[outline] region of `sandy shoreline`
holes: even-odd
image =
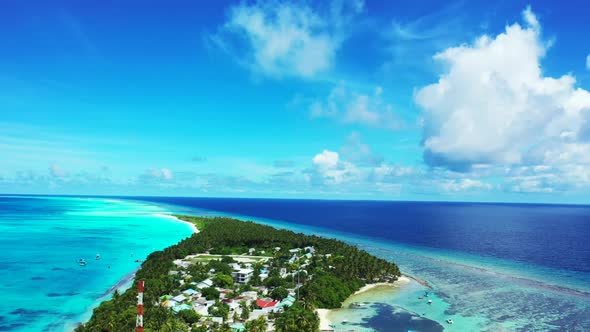
[[[388,283],[384,282],[367,284],[354,293],[349,298],[371,290],[378,287],[389,287],[402,286],[407,284],[411,282],[410,277],[406,275],[402,274],[396,281],[392,283]],[[329,325],[333,324],[328,317],[332,309],[316,309],[316,312],[320,320],[320,330],[322,331],[326,330],[331,331],[335,330]]]
[[[189,225],[193,231],[193,233],[199,233],[199,231],[195,225],[193,223],[186,221],[180,219],[175,216],[166,214],[154,214],[154,216],[171,219],[173,219],[179,222]]]
[[[390,287],[402,285],[406,284],[410,282],[410,277],[409,279],[406,275],[402,275],[393,283],[382,282],[380,283],[374,283],[368,284],[364,286],[357,291],[351,296],[353,296],[366,292],[374,288],[384,286],[388,286]]]
[[[330,309],[316,309],[316,312],[320,320],[320,327],[319,327],[321,331],[328,330],[332,330],[334,329],[330,326],[332,323],[327,317],[330,312]]]
[[[426,281],[414,276],[407,274],[403,274],[402,272],[402,276],[407,278],[415,280],[417,282],[422,285],[431,289],[433,289],[433,287],[427,282]]]

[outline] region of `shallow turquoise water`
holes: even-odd
[[[128,201],[103,199],[6,197],[0,197],[0,292],[2,299],[0,303],[0,331],[59,331],[70,330],[77,322],[89,318],[91,308],[109,295],[110,290],[139,266],[135,259],[145,259],[151,252],[165,248],[193,234],[189,226],[171,219],[155,216],[166,211],[154,205]],[[79,266],[78,261],[82,257],[89,263],[85,266]],[[97,253],[101,255],[101,260],[94,260]]]

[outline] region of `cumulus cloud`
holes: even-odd
[[[341,160],[339,155],[337,152],[326,150],[322,150],[324,151],[314,156],[312,160],[313,168],[307,175],[309,180],[315,183],[330,184],[338,184],[357,179],[359,174],[359,170],[355,165],[350,162]]]
[[[383,91],[382,87],[377,86],[371,93],[360,93],[347,88],[345,84],[340,84],[332,89],[326,98],[314,100],[309,107],[310,114],[312,118],[335,118],[345,123],[356,123],[378,128],[391,129],[398,129],[401,125],[401,121],[394,113],[392,105],[384,101],[382,97]]]
[[[339,154],[336,152],[331,151],[327,150],[323,150],[323,152],[316,155],[312,160],[314,165],[321,169],[327,169],[334,168],[338,165],[339,161]]]
[[[556,78],[544,76],[540,62],[548,48],[541,38],[541,24],[531,9],[527,8],[523,13],[525,26],[516,23],[506,27],[504,32],[494,37],[482,36],[472,44],[449,48],[435,55],[435,59],[440,61],[448,68],[440,77],[438,82],[418,89],[415,102],[423,109],[423,139],[425,161],[432,166],[442,166],[457,170],[470,170],[474,164],[507,165],[534,163],[542,164],[567,163],[577,163],[583,151],[588,151],[590,141],[583,138],[590,124],[590,92],[576,87],[576,79],[568,74]]]
[[[333,0],[325,10],[315,9],[304,3],[290,3],[278,1],[262,1],[252,4],[242,3],[231,7],[227,21],[211,39],[218,46],[226,51],[242,64],[253,71],[270,77],[279,78],[286,76],[310,78],[329,69],[333,64],[335,55],[346,37],[347,23],[364,9],[364,1]]]

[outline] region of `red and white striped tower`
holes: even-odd
[[[138,293],[137,300],[138,298],[137,309],[136,330],[136,332],[144,332],[143,319],[143,299],[144,285],[144,281],[140,280],[139,282],[138,280]]]

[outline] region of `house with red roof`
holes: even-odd
[[[273,307],[279,303],[279,301],[273,301],[269,299],[258,299],[257,298],[256,303],[261,309],[270,308],[272,308]]]

